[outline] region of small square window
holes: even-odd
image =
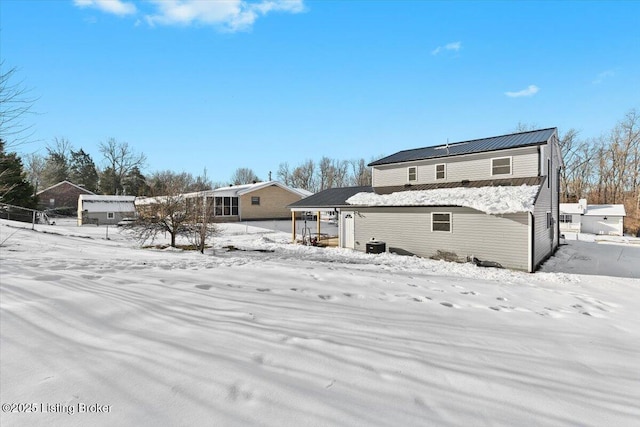
[[[251,198],[251,204],[254,205],[260,205],[260,197],[254,196],[252,197]]]
[[[432,223],[432,231],[451,232],[451,213],[431,213]]]
[[[492,171],[492,175],[511,175],[511,157],[505,157],[503,158],[497,158],[491,159]]]
[[[445,179],[446,177],[446,165],[444,164],[436,164],[435,167],[435,178],[439,180],[440,179]]]
[[[417,181],[417,167],[409,167],[408,170],[408,181]]]
[[[107,219],[113,219],[115,218],[115,214],[112,212],[108,212],[107,215]]]

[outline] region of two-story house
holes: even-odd
[[[511,268],[532,272],[557,249],[559,241],[558,221],[559,213],[559,173],[562,163],[556,128],[550,128],[402,151],[372,162],[372,188],[327,190],[290,205],[291,210],[334,210],[339,212],[340,246],[365,251],[370,241],[383,241],[387,251],[429,257],[445,253],[457,260],[476,259]]]

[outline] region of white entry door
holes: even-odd
[[[355,245],[355,233],[354,216],[354,212],[351,211],[341,212],[342,218],[342,247],[354,249]]]

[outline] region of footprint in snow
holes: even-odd
[[[228,387],[228,392],[227,399],[233,401],[246,401],[250,400],[253,396],[253,392],[245,388],[240,384],[236,383]]]
[[[441,302],[440,304],[444,306],[450,308],[452,308],[457,307],[453,304],[448,302]]]
[[[330,295],[318,295],[318,299],[319,298],[323,300],[331,300],[332,298],[332,296]]]
[[[272,291],[268,288],[257,288],[257,291],[260,292],[269,292]]]
[[[473,291],[464,291],[459,293],[462,293],[460,294],[467,295],[477,295],[477,293]]]
[[[211,289],[212,286],[210,285],[195,285],[195,287],[200,289],[207,290]]]

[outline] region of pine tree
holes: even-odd
[[[36,208],[37,201],[34,195],[34,189],[27,179],[23,167],[22,162],[15,152],[5,154],[4,141],[0,139],[0,201],[7,204],[30,208]]]

